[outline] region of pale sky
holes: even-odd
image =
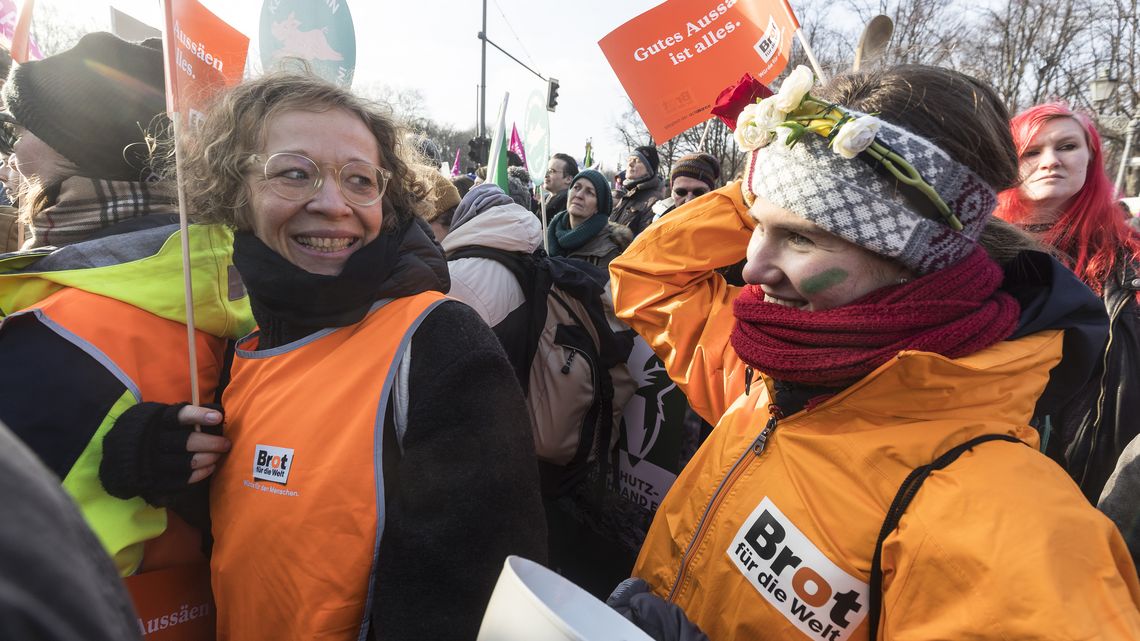
[[[487,0],[487,37],[545,76],[557,78],[561,82],[557,111],[550,115],[551,149],[582,158],[586,138],[593,138],[596,158],[611,168],[628,154],[616,135],[615,124],[627,105],[624,92],[596,42],[619,25],[658,4],[661,0],[577,0],[571,3],[548,0]],[[479,80],[482,3],[478,0],[343,0],[352,12],[357,38],[356,87],[372,83],[419,90],[425,98],[424,112],[432,119],[462,128],[475,125],[476,90]],[[527,100],[533,91],[546,92],[546,84],[497,51],[488,46],[487,67],[487,121],[490,130],[504,92],[510,92],[508,127],[513,119],[522,132]],[[203,0],[203,4],[246,35],[256,37],[262,0]],[[37,6],[55,5],[67,8],[67,13],[96,29],[109,29],[108,3],[85,0],[38,0]],[[114,0],[110,3],[151,25],[161,25],[159,0]]]

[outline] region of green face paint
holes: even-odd
[[[814,295],[824,291],[847,280],[849,276],[848,272],[840,268],[831,268],[806,279],[801,283],[800,290],[805,294],[810,295]]]

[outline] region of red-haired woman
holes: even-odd
[[[1021,184],[1000,194],[997,215],[1024,228],[1058,251],[1060,257],[1105,303],[1111,323],[1098,370],[1058,416],[1050,417],[1050,426],[1055,433],[1049,446],[1050,453],[1063,453],[1067,468],[1089,499],[1096,502],[1123,449],[1140,432],[1140,391],[1135,387],[1140,379],[1140,319],[1137,303],[1140,238],[1126,225],[1104,166],[1100,135],[1087,117],[1060,103],[1049,103],[1029,108],[1012,119],[1011,128],[1020,163]]]

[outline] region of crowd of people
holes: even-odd
[[[802,66],[732,122],[747,165],[733,177],[708,152],[685,154],[665,166],[654,144],[632,148],[619,182],[563,153],[552,155],[542,178],[512,167],[506,190],[479,175],[448,178],[382,106],[302,71],[268,73],[224,90],[176,147],[165,112],[162,47],[93,32],[60,54],[12,66],[0,96],[0,178],[10,204],[0,210],[0,482],[6,507],[0,531],[0,637],[132,640],[205,615],[218,639],[473,639],[507,556],[542,562],[606,602],[655,639],[1140,639],[1140,441],[1132,421],[1140,392],[1140,244],[1105,173],[1101,139],[1089,118],[1061,103],[1039,104],[1013,117],[988,85],[955,71],[916,65],[841,75],[820,86]],[[642,504],[621,489],[625,458],[636,449],[622,409],[638,394],[664,414],[629,362],[635,340],[652,350],[649,369],[682,391],[692,420],[656,420],[651,438],[684,443],[664,499]],[[212,593],[203,607],[151,618],[144,596]],[[192,267],[195,361],[188,360],[182,245]],[[176,569],[201,567],[205,588]],[[182,239],[180,204],[194,221]]]

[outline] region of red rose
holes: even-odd
[[[744,107],[759,100],[773,95],[772,91],[766,86],[757,80],[749,73],[745,73],[743,77],[737,83],[726,88],[718,96],[711,110],[711,114],[716,116],[732,130],[736,130],[736,120]]]

